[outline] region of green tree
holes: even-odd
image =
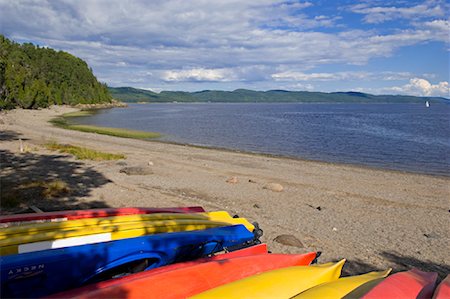
[[[30,43],[19,44],[9,40],[0,34],[0,109],[9,109],[17,106],[28,109],[33,108],[46,107],[53,104],[99,103],[108,102],[112,100],[106,85],[99,83],[86,62],[66,52],[58,51],[48,48],[41,48]]]

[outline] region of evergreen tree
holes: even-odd
[[[92,71],[84,61],[64,51],[55,51],[49,48],[41,48],[30,43],[19,44],[9,40],[0,34],[0,109],[7,109],[18,107],[29,109],[33,108],[46,107],[53,105],[68,104],[72,105],[80,103],[86,104],[111,102],[111,96],[106,85],[98,82]]]

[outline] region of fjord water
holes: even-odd
[[[190,144],[294,157],[313,160],[356,164],[381,168],[450,176],[450,104],[434,104],[427,108],[422,104],[267,104],[254,103],[224,104],[211,103],[199,104],[171,104],[130,104],[128,108],[103,110],[93,116],[74,119],[78,123],[159,132],[165,135],[160,140]]]

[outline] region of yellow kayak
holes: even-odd
[[[354,290],[363,285],[372,281],[385,278],[391,271],[391,269],[387,269],[389,270],[378,272],[372,272],[361,275],[341,278],[335,281],[327,283],[322,284],[307,290],[292,298],[300,299],[329,298],[342,298]]]
[[[341,270],[346,260],[342,260],[337,263],[329,263],[321,265],[307,266],[296,266],[284,268],[266,272],[220,286],[196,295],[190,298],[275,298],[290,298],[308,289],[323,283],[337,280],[340,276]]]
[[[106,226],[110,225],[134,222],[142,222],[162,220],[170,220],[185,219],[200,220],[223,221],[227,221],[232,218],[226,211],[218,211],[217,212],[201,213],[188,213],[184,214],[180,213],[168,213],[146,214],[119,216],[96,218],[91,218],[76,220],[72,220],[61,222],[56,222],[36,223],[25,225],[9,227],[0,230],[0,240],[14,237],[18,235],[24,236],[27,235],[39,234],[45,231],[60,231],[71,230],[79,228],[86,228],[92,226]],[[247,229],[254,229],[251,225]]]

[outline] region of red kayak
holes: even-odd
[[[438,274],[434,272],[424,272],[417,269],[412,269],[412,270],[396,273],[387,277],[379,283],[362,297],[363,299],[388,298],[409,298],[420,299],[431,298],[437,280]]]
[[[88,209],[89,210],[73,210],[37,213],[20,214],[0,216],[0,223],[2,223],[36,221],[42,221],[49,220],[58,221],[73,220],[85,218],[95,218],[115,216],[119,216],[141,214],[164,213],[188,213],[205,212],[204,208],[197,206],[193,207],[160,208],[138,208],[134,207],[120,208]]]
[[[300,255],[274,254],[263,254],[231,258],[205,262],[168,271],[153,272],[149,271],[141,273],[138,277],[131,275],[126,280],[118,281],[106,287],[98,289],[93,288],[88,292],[79,293],[75,295],[72,291],[72,296],[67,296],[67,293],[61,293],[54,296],[60,298],[114,298],[123,297],[125,293],[127,298],[185,298],[233,281],[263,272],[285,267],[297,265],[308,265],[315,259],[316,252]]]
[[[183,262],[173,264],[126,276],[96,283],[88,285],[83,287],[60,293],[45,298],[76,298],[84,296],[89,296],[89,294],[97,290],[113,287],[119,284],[125,284],[130,281],[146,278],[149,275],[156,275],[164,272],[171,271],[186,267],[193,266],[203,263],[225,260],[227,259],[240,257],[256,255],[268,254],[267,248],[267,244],[260,244],[245,248],[222,254],[218,254],[211,257],[198,259],[193,261]]]
[[[439,285],[436,289],[433,296],[433,299],[446,299],[450,298],[450,275],[447,275],[447,276]]]

